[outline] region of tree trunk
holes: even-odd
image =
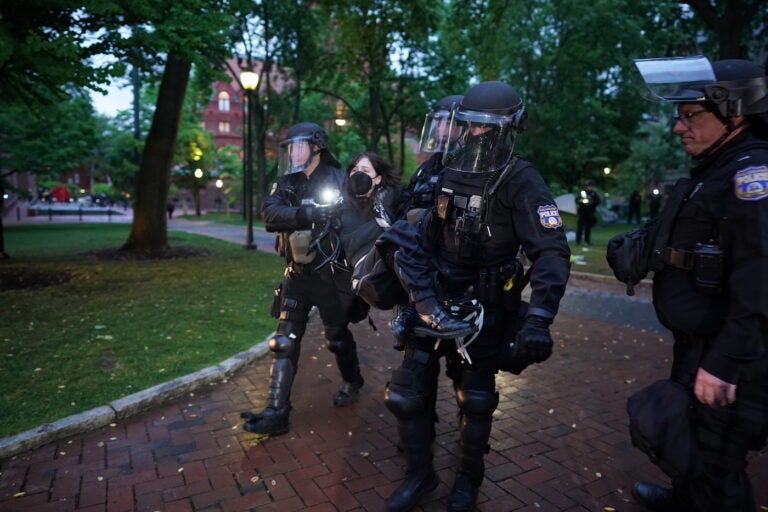
[[[3,179],[4,181],[4,176],[0,176],[0,259],[8,259],[9,255],[5,252],[4,229],[3,221],[4,207],[4,199],[5,189]]]
[[[143,152],[139,169],[132,227],[128,238],[121,250],[145,253],[149,255],[162,255],[168,248],[166,209],[171,167],[181,117],[183,102],[189,79],[191,62],[180,60],[173,54],[169,54],[159,89],[156,108]]]

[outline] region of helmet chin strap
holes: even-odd
[[[311,152],[310,156],[305,163],[298,165],[293,165],[291,168],[291,174],[305,171],[309,167],[313,161],[315,156],[319,155],[323,151],[319,149]]]
[[[703,160],[709,156],[725,142],[725,141],[736,129],[748,124],[744,121],[738,125],[734,125],[730,118],[724,118],[716,111],[714,112],[725,128],[725,133],[712,144],[696,156],[692,156],[693,160]]]

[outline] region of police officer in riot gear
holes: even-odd
[[[355,341],[348,327],[348,314],[356,298],[350,291],[350,271],[325,259],[328,254],[334,254],[336,248],[326,246],[334,240],[318,239],[318,235],[329,232],[329,223],[338,222],[339,205],[323,196],[330,191],[338,198],[345,187],[346,174],[329,151],[327,135],[320,126],[307,121],[291,126],[280,146],[279,170],[285,173],[275,183],[269,196],[265,198],[262,213],[267,231],[277,232],[277,250],[287,261],[280,299],[278,328],[268,345],[273,357],[270,373],[269,395],[266,408],[258,413],[245,412],[240,415],[245,419],[244,429],[253,433],[277,435],[288,432],[291,407],[290,395],[299,360],[300,346],[312,305],[317,306],[323,325],[327,348],[334,353],[344,383],[332,398],[335,406],[345,406],[355,402],[364,381],[359,368]]]
[[[427,209],[434,205],[434,192],[443,168],[443,153],[452,133],[451,131],[450,116],[453,106],[458,104],[462,99],[462,95],[449,95],[437,101],[425,117],[420,140],[420,153],[432,154],[414,172],[404,193],[405,199],[403,210],[406,219],[413,221]],[[411,304],[400,304],[395,309],[395,313],[389,323],[390,328],[395,338],[395,348],[402,349],[405,339],[413,333],[413,329],[420,319]],[[446,331],[449,335],[469,331],[470,325],[448,317],[444,314],[436,318],[443,318],[442,323],[432,322],[432,326],[439,329],[432,334],[443,335]],[[438,308],[438,315],[443,311]]]
[[[385,403],[397,419],[400,442],[406,457],[406,478],[386,501],[389,512],[412,510],[423,495],[435,489],[439,482],[432,463],[436,398],[441,356],[446,358],[447,375],[452,379],[460,412],[460,461],[448,503],[451,511],[473,511],[484,475],[484,459],[491,430],[492,416],[499,402],[494,380],[504,351],[514,351],[519,373],[526,364],[545,361],[551,353],[553,343],[549,331],[568,279],[570,254],[561,219],[550,192],[534,166],[512,153],[514,136],[523,129],[526,112],[514,88],[502,82],[484,82],[474,86],[452,110],[451,121],[459,136],[446,145],[443,168],[433,206],[412,225],[402,220],[380,238],[383,253],[389,251],[391,263],[418,310],[419,303],[439,302],[447,313],[471,324],[479,331],[450,338],[415,335],[406,340],[402,365],[394,371],[386,390]],[[521,325],[508,321],[527,305],[521,301],[522,264],[515,258],[521,248],[533,265],[529,272],[533,296]],[[410,236],[407,230],[415,230],[419,236]],[[405,231],[406,242],[397,237]],[[421,240],[417,247],[411,241]]]
[[[453,105],[460,103],[462,95],[449,95],[437,101],[426,115],[420,140],[420,152],[431,155],[416,170],[411,178],[406,191],[407,198],[405,210],[406,215],[409,211],[416,209],[430,208],[433,204],[434,198],[434,189],[443,167],[442,159],[446,144],[450,137],[450,114]]]
[[[768,79],[759,67],[746,60],[721,60],[711,64],[704,56],[675,59],[646,59],[635,61],[650,91],[659,99],[675,102],[677,110],[672,129],[694,162],[688,178],[679,179],[659,217],[654,243],[654,256],[661,259],[653,276],[653,302],[660,321],[672,331],[675,339],[671,379],[690,389],[693,406],[694,439],[700,464],[690,476],[673,478],[671,490],[644,481],[634,484],[633,498],[650,511],[687,510],[699,512],[744,512],[756,510],[751,485],[745,470],[748,451],[764,447],[768,430],[768,291],[764,284],[768,275],[768,92]]]

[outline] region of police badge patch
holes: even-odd
[[[538,207],[537,212],[542,226],[547,229],[556,229],[562,227],[562,220],[558,209],[556,205],[543,205]]]
[[[750,166],[735,173],[734,178],[734,191],[737,198],[741,200],[750,201],[756,201],[768,197],[768,166]]]

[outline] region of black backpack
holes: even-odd
[[[699,475],[703,470],[699,451],[695,428],[692,392],[680,383],[665,379],[656,382],[633,394],[627,401],[630,435],[633,445],[648,455],[651,461],[672,478],[690,479]]]

